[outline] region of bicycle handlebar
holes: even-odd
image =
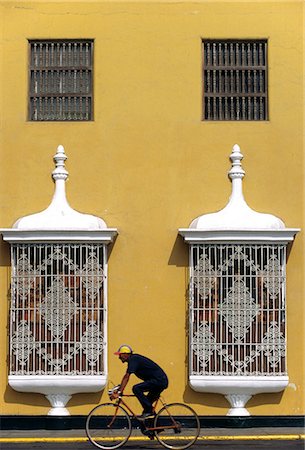
[[[120,385],[117,385],[115,386],[111,389],[108,390],[108,395],[110,396],[115,393],[118,393],[120,388]],[[135,397],[135,395],[133,394],[127,394],[121,393],[120,392],[119,397]]]

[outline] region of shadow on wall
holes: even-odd
[[[167,264],[172,265],[179,267],[188,267],[188,256],[189,252],[188,245],[186,245],[181,235],[177,235]]]
[[[188,385],[188,381],[187,379],[185,390],[183,396],[183,401],[188,404],[199,405],[209,407],[218,408],[222,408],[222,415],[225,415],[227,413],[223,409],[229,410],[229,404],[223,395],[219,394],[203,393],[196,392]]]
[[[43,394],[38,394],[17,392],[9,386],[7,386],[5,391],[4,396],[5,403],[10,404],[18,404],[21,411],[23,409],[22,405],[33,406],[46,407],[48,411],[50,408],[50,404]]]
[[[11,263],[10,258],[10,247],[9,243],[5,242],[2,238],[0,241],[0,266],[3,267],[10,267]]]

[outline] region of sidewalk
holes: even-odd
[[[305,430],[300,427],[267,427],[265,428],[241,428],[237,429],[227,428],[201,428],[199,440],[218,440],[222,441],[229,440],[301,440],[305,441]],[[76,442],[87,441],[85,430],[78,429],[76,430],[43,430],[0,430],[0,444],[6,442],[62,442]],[[137,430],[133,428],[130,440],[145,440],[148,439]]]

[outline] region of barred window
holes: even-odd
[[[267,40],[203,40],[203,120],[226,121],[257,121],[268,120],[267,74]]]
[[[106,321],[105,290],[106,266],[105,245],[82,243],[78,244],[62,243],[52,244],[38,243],[34,244],[14,244],[11,249],[12,261],[12,289],[10,335],[10,375],[105,375],[105,350],[106,340],[105,327]]]
[[[29,66],[29,121],[89,121],[93,119],[93,90],[92,81],[93,59],[93,40],[30,40],[29,45],[30,57]]]
[[[252,245],[242,244],[197,244],[191,246],[190,311],[190,375],[250,375],[254,376],[263,375],[269,376],[286,375],[286,322],[285,289],[286,277],[285,272],[286,246],[280,244]]]

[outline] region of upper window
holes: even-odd
[[[29,43],[30,54],[29,71],[29,78],[30,82],[29,91],[29,121],[89,121],[93,119],[92,77],[93,61],[93,40],[31,40]]]
[[[222,121],[255,121],[268,120],[267,74],[267,40],[203,40],[203,76],[204,80],[203,93],[203,116],[204,120]]]

